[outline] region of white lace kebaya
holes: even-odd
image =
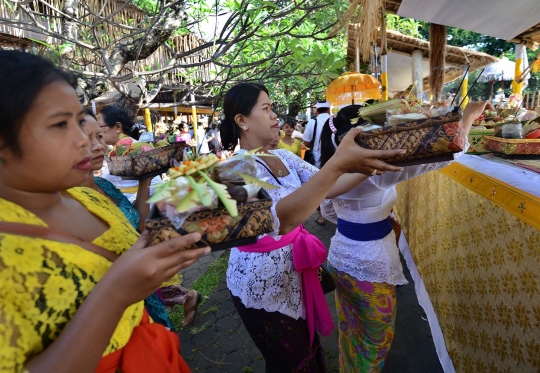
[[[331,200],[325,200],[321,205],[321,211],[324,218],[337,224],[337,218],[350,222],[364,224],[379,222],[388,217],[397,199],[396,184],[428,172],[448,166],[452,161],[405,167],[403,172],[388,172],[382,175],[373,176],[368,179],[349,192]],[[329,251],[328,260],[333,267],[354,277],[359,281],[363,281],[401,285],[406,283],[399,257],[399,250],[396,244],[395,235],[393,231],[382,239],[369,241],[358,241],[347,238],[336,229],[336,235],[332,238]],[[467,141],[464,152],[454,154],[454,159],[465,153],[469,146]]]
[[[265,253],[253,253],[243,252],[234,247],[231,251],[227,275],[227,285],[232,294],[240,299],[247,308],[263,309],[269,312],[278,312],[296,319],[305,318],[304,308],[302,304],[301,282],[299,273],[294,269],[292,254],[292,245],[287,245],[282,248]],[[268,177],[266,181],[280,188],[267,190],[273,201],[272,212],[274,219],[274,232],[269,235],[279,241],[279,220],[275,211],[275,206],[278,201],[292,193],[311,178],[319,170],[313,166],[301,160],[295,154],[283,149],[269,151],[280,158],[288,170],[289,175],[279,178],[281,187],[265,167],[260,166],[261,173]]]

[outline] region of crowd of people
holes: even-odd
[[[0,246],[0,370],[8,372],[190,372],[179,351],[180,343],[164,306],[169,298],[185,305],[186,323],[192,322],[201,294],[181,287],[174,279],[180,271],[211,251],[207,248],[183,250],[201,238],[197,232],[148,247],[142,216],[147,216],[151,179],[140,180],[132,202],[112,180],[92,174],[102,168],[106,148],[127,136],[137,139],[136,127],[122,109],[106,106],[96,117],[80,105],[75,89],[76,80],[44,58],[21,52],[0,50],[0,117]],[[259,157],[260,172],[277,188],[268,190],[273,202],[274,232],[260,237],[256,243],[231,249],[226,279],[232,301],[249,334],[265,359],[267,372],[325,372],[324,354],[318,335],[328,335],[334,327],[318,277],[319,269],[326,262],[327,250],[317,238],[306,231],[302,224],[322,205],[321,214],[338,225],[328,253],[328,272],[334,281],[339,323],[339,363],[341,372],[381,371],[393,338],[396,307],[395,286],[405,283],[389,213],[396,199],[395,184],[447,164],[443,163],[399,168],[378,160],[402,154],[403,150],[373,151],[356,146],[354,138],[359,132],[350,121],[357,116],[358,106],[343,107],[335,117],[330,115],[328,103],[318,104],[318,118],[307,123],[302,139],[311,151],[310,163],[301,159],[302,149],[296,122],[285,120],[281,137],[280,124],[265,85],[244,82],[232,87],[224,97],[222,124],[198,127],[199,153],[230,151],[244,152],[255,149],[274,156]],[[464,132],[468,132],[473,120],[486,108],[484,103],[471,103],[463,114]],[[177,139],[193,141],[187,125],[179,122]]]

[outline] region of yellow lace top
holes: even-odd
[[[55,340],[98,281],[112,264],[106,258],[72,244],[30,237],[7,234],[0,232],[0,372],[19,372],[25,362],[45,349]],[[70,195],[84,205],[90,212],[104,220],[111,227],[102,235],[92,242],[118,254],[128,250],[137,239],[138,235],[129,222],[115,205],[97,192],[87,188],[74,188],[67,191]],[[103,355],[113,352],[125,346],[130,338],[134,327],[139,324],[142,316],[144,305],[142,301],[127,307]],[[32,213],[13,203],[0,198],[0,221],[46,226],[45,222]]]

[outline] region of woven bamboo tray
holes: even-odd
[[[480,130],[476,130],[472,129],[469,133],[468,140],[470,145],[467,154],[480,154],[491,153],[491,151],[485,148],[485,143],[484,136],[493,134],[493,129]]]
[[[202,239],[187,249],[210,246],[213,251],[223,250],[239,246],[255,243],[259,235],[272,232],[274,228],[271,210],[272,202],[271,198],[265,190],[261,189],[258,196],[260,200],[243,203],[238,205],[238,216],[232,218],[225,208],[208,209],[191,214],[186,220],[180,229],[176,229],[168,218],[161,216],[159,210],[154,206],[146,223],[146,228],[149,233],[149,244],[153,245],[170,239],[191,233],[197,232],[201,233]]]
[[[402,166],[448,161],[453,159],[453,154],[462,151],[465,145],[465,139],[463,135],[463,128],[460,121],[461,113],[451,112],[445,115],[392,126],[388,126],[378,129],[362,132],[355,138],[356,143],[365,148],[375,150],[384,150],[405,149],[407,154],[387,159],[383,159],[386,163]]]
[[[128,178],[137,179],[154,176],[158,174],[166,172],[170,165],[170,160],[173,159],[182,162],[183,150],[186,145],[184,142],[178,142],[167,146],[155,149],[135,155],[120,156],[110,157],[106,157],[109,169],[111,175],[120,176],[126,179]]]
[[[540,156],[540,139],[508,139],[491,136],[484,136],[485,144],[486,149],[498,153],[506,155]]]

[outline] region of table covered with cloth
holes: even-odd
[[[399,197],[395,210],[403,229],[399,245],[414,279],[418,298],[428,317],[438,355],[445,372],[540,372],[540,174],[473,156],[464,156],[441,171],[434,171],[398,185],[397,189]]]

